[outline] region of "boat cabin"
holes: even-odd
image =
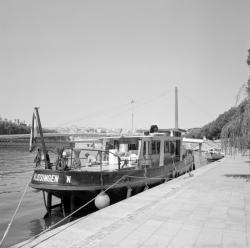
[[[143,135],[133,136],[105,137],[106,138],[99,139],[92,143],[92,145],[85,148],[78,149],[68,148],[62,149],[57,155],[56,162],[50,165],[50,169],[55,170],[97,171],[100,170],[111,171],[115,170],[148,168],[164,166],[170,163],[174,163],[182,160],[182,141],[180,132],[175,130],[157,130],[157,132],[148,132]]]

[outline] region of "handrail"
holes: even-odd
[[[72,154],[73,155],[74,150],[84,151],[95,152],[103,154],[111,154],[116,157],[117,157],[118,161],[117,166],[118,164],[118,170],[122,169],[121,168],[121,162],[126,161],[127,161],[127,159],[123,159],[117,154],[108,150],[99,149],[93,148],[73,148],[69,146],[64,146],[66,147],[62,147],[61,150],[62,154],[65,150],[70,150],[70,156],[65,156],[67,157],[62,156],[54,151],[52,150],[50,150],[48,151],[56,155],[61,156],[60,159],[67,158],[65,159],[70,159],[70,167],[72,167],[73,158]],[[95,165],[100,165],[100,168],[102,172],[103,159],[102,158],[103,156],[101,155],[100,163],[99,163]],[[84,160],[88,158],[83,157],[79,157],[80,160]]]
[[[117,157],[121,159],[120,156],[114,153],[109,151],[109,150],[98,149],[94,148],[90,149],[91,148],[77,148],[67,147],[63,147],[64,151],[65,149],[69,149],[73,151],[74,150],[89,151],[95,151],[107,153],[110,153]]]

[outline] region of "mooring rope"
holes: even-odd
[[[0,247],[1,247],[8,233],[14,219],[17,213],[22,202],[26,192],[28,188],[29,183],[27,183],[27,184],[20,199],[18,204],[12,217],[5,231],[0,243]]]
[[[97,196],[93,198],[83,205],[71,213],[64,218],[53,225],[49,227],[40,233],[35,235],[36,236],[34,236],[29,240],[25,243],[18,247],[22,247],[27,244],[34,240],[36,238],[50,230],[67,219],[77,212],[81,210],[81,209],[85,207],[95,200]],[[114,183],[108,187],[108,188],[103,191],[104,193],[110,189],[114,186],[119,182],[128,176],[125,176],[127,175],[123,176]]]
[[[26,245],[34,240],[34,239],[47,232],[70,217],[74,214],[76,213],[88,205],[95,200],[97,196],[96,196],[80,207],[71,213],[61,220],[54,224],[49,227],[40,233],[35,235],[31,239],[26,242],[22,243],[20,247],[24,247],[22,246]],[[163,179],[166,181],[169,179],[174,179],[171,177],[152,177],[138,176],[124,175],[114,183],[108,187],[108,188],[103,191],[104,193],[106,192],[117,184],[122,180],[126,178],[130,178],[147,179],[151,179],[156,180]]]
[[[22,247],[27,244],[34,240],[36,238],[50,230],[70,217],[74,214],[81,210],[81,209],[85,207],[95,200],[96,196],[86,203],[68,215],[64,218],[53,225],[49,227],[45,230],[38,234],[37,234],[34,236],[29,240],[25,243],[18,247]],[[134,176],[124,175],[114,183],[108,187],[108,188],[103,191],[104,192],[108,191],[110,189],[120,182],[122,180],[128,177],[133,178],[150,179],[161,179],[168,180],[166,179],[171,179],[173,178],[157,177],[151,177],[153,178],[148,177],[144,177]]]

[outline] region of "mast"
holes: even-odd
[[[178,129],[178,89],[179,88],[175,87],[175,129]]]
[[[133,104],[136,102],[133,100],[132,99],[130,103],[131,103],[132,110],[131,117],[131,122],[132,134],[134,131],[134,111]]]
[[[134,131],[134,124],[133,126],[134,120],[134,115],[132,111],[132,134]]]
[[[39,114],[38,109],[38,107],[35,107],[34,109],[35,111],[37,123],[40,135],[42,147],[42,151],[44,156],[45,166],[45,168],[48,168],[48,163],[46,153],[47,155],[47,152],[44,140],[43,134],[42,127]]]

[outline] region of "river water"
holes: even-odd
[[[25,188],[27,184],[30,181],[34,167],[33,161],[36,154],[30,153],[23,149],[1,148],[0,151],[0,241],[15,210]],[[25,195],[22,203],[9,231],[9,232],[4,242],[3,247],[8,247],[12,245],[25,240],[39,233],[58,221],[62,218],[60,215],[55,213],[51,218],[44,219],[43,217],[46,212],[43,201],[42,191],[37,191],[29,187]],[[205,164],[206,164],[206,160],[197,154],[195,155],[196,169]]]
[[[22,150],[10,149],[5,149],[1,148],[0,153],[0,239],[1,239],[16,208],[24,190],[27,184],[30,181],[34,167],[33,161],[36,154]],[[42,192],[33,190],[29,186],[22,203],[2,247],[7,247],[27,239],[39,233],[52,224],[58,221],[61,217],[57,216],[44,220],[43,217],[46,212],[43,201]]]

